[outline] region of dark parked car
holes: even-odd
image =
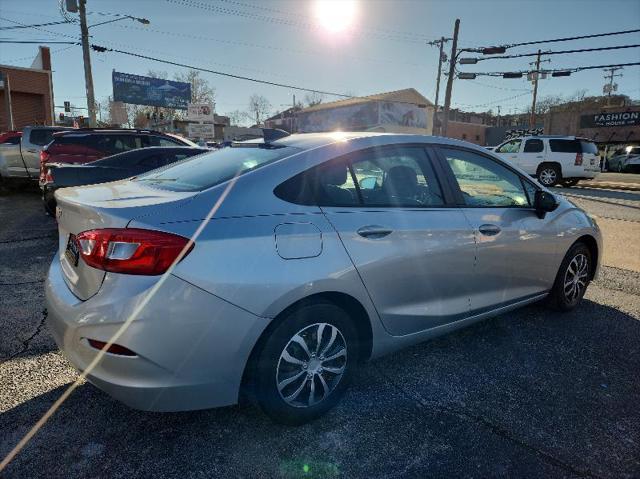
[[[150,130],[128,129],[76,129],[76,130],[58,133],[53,135],[53,140],[40,152],[40,185],[44,184],[46,167],[47,163],[61,163],[84,164],[109,156],[127,151],[154,146],[167,147],[185,146],[196,147],[197,145],[183,138],[173,135]]]
[[[59,188],[114,181],[138,175],[202,153],[211,152],[205,148],[179,147],[149,147],[118,154],[82,165],[54,163],[46,164],[45,177],[42,187],[43,191],[43,200],[45,209],[49,214],[54,215],[56,206],[54,193]]]

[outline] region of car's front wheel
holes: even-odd
[[[264,411],[277,422],[293,425],[303,424],[322,415],[337,403],[347,386],[358,359],[357,335],[347,312],[332,303],[323,301],[304,305],[288,314],[271,333],[258,356],[254,374],[256,399]]]
[[[581,301],[586,291],[588,285],[591,279],[592,258],[589,248],[583,243],[580,242],[573,245],[566,255],[558,271],[550,297],[552,306],[561,311],[568,311],[574,309]]]

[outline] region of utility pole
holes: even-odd
[[[603,93],[607,93],[608,98],[607,102],[607,106],[610,106],[610,102],[611,102],[610,98],[613,91],[617,90],[617,86],[613,82],[615,77],[622,77],[624,74],[615,74],[616,71],[624,69],[622,67],[613,67],[607,68],[602,70],[610,73],[604,77],[608,82],[603,89]]]
[[[457,59],[457,46],[460,22],[460,19],[456,19],[455,23],[452,46],[450,59],[449,72],[446,88],[444,108],[441,132],[441,136],[447,136],[449,112],[451,100],[452,86],[455,73],[455,67]]]
[[[438,111],[439,95],[441,75],[442,65],[445,60],[443,59],[445,58],[443,50],[444,43],[451,40],[442,36],[440,40],[436,40],[426,43],[433,46],[439,45],[438,69],[437,73],[436,86],[435,98],[434,111],[434,128],[433,135],[437,134],[439,127],[437,116]]]
[[[539,78],[540,74],[540,69],[541,51],[539,48],[537,55],[537,59],[535,65],[535,70],[533,92],[533,97],[530,117],[529,126],[530,130],[533,130],[535,128],[536,118],[536,105],[538,85]]]
[[[81,40],[83,52],[86,91],[89,122],[90,127],[96,127],[96,118],[95,99],[92,75],[88,28],[86,16],[86,0],[79,0],[79,10],[81,33]]]

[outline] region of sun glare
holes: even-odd
[[[339,33],[344,32],[350,29],[354,22],[357,10],[357,2],[354,0],[316,0],[314,7],[314,15],[318,23],[322,28],[331,33]]]

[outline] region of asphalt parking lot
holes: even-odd
[[[108,397],[90,384],[80,386],[0,476],[8,478],[103,477],[570,477],[640,477],[640,264],[640,193],[580,188],[561,191],[600,219],[607,247],[601,277],[591,286],[581,307],[569,314],[558,314],[539,304],[480,323],[467,329],[366,364],[339,406],[322,419],[297,429],[273,424],[255,408],[246,406],[185,413],[161,414],[134,411]],[[54,221],[43,214],[37,191],[0,196],[0,459],[5,456],[78,375],[57,350],[46,328],[42,286],[47,267],[58,246]]]

